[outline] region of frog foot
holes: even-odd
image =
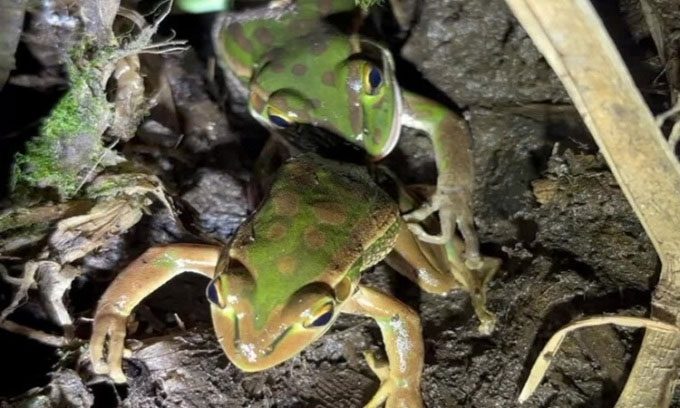
[[[500,268],[501,264],[501,260],[497,258],[484,256],[480,261],[481,266],[475,270],[471,270],[467,273],[475,274],[468,279],[461,280],[462,284],[470,294],[472,305],[480,322],[478,330],[482,335],[490,335],[493,331],[497,320],[494,314],[488,310],[486,306],[488,285]]]
[[[122,369],[122,358],[125,352],[124,347],[124,341],[126,333],[126,323],[127,317],[117,313],[98,313],[95,317],[92,330],[92,336],[90,344],[90,356],[92,363],[94,374],[107,375],[113,379],[115,383],[124,383],[127,381]],[[106,357],[104,352],[107,338],[108,342]]]
[[[468,268],[475,270],[483,268],[483,261],[479,249],[479,242],[474,227],[473,213],[468,203],[467,194],[460,188],[442,188],[438,187],[436,192],[429,201],[425,203],[419,208],[403,216],[404,220],[408,222],[408,226],[412,233],[424,242],[439,245],[444,245],[451,241],[454,235],[456,224],[465,242],[465,263]],[[435,212],[439,212],[441,234],[437,235],[428,234],[419,223],[425,220]]]
[[[423,408],[424,406],[420,393],[420,385],[418,381],[410,385],[408,380],[400,378],[391,374],[389,364],[386,360],[376,357],[375,353],[371,351],[366,351],[364,356],[370,368],[381,381],[381,385],[370,401],[363,408],[378,408],[384,403],[385,408]]]
[[[486,296],[479,296],[471,295],[472,302],[475,313],[478,318],[480,322],[478,328],[478,332],[483,335],[489,335],[493,333],[497,320],[495,315],[487,309],[486,304]]]

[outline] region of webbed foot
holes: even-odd
[[[470,295],[473,308],[480,322],[478,330],[482,335],[488,335],[493,332],[497,320],[495,315],[487,309],[487,293],[489,284],[501,266],[501,260],[497,258],[483,256],[480,260],[479,266],[475,269],[467,267],[456,267],[460,260],[455,252],[454,245],[447,245],[447,256],[450,263],[456,279]]]

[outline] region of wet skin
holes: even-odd
[[[437,189],[428,202],[405,216],[411,231],[425,242],[444,245],[451,242],[457,226],[465,241],[463,256],[468,266],[474,269],[485,269],[474,225],[471,204],[473,176],[469,131],[464,120],[440,104],[402,89],[397,83],[391,53],[383,47],[362,37],[342,33],[325,22],[324,17],[355,9],[355,0],[285,0],[272,3],[258,14],[242,17],[227,15],[214,31],[214,40],[218,58],[225,70],[238,78],[248,93],[248,107],[252,116],[269,129],[295,137],[290,130],[301,124],[320,127],[363,149],[374,159],[383,158],[394,149],[403,126],[419,129],[428,135],[432,141],[438,172]],[[437,236],[427,233],[419,224],[435,212],[439,212],[440,232]]]
[[[101,298],[94,319],[90,350],[94,372],[111,376],[117,382],[127,381],[121,367],[127,318],[138,303],[173,277],[184,272],[195,272],[212,279],[205,293],[210,301],[215,332],[224,351],[232,363],[245,371],[263,370],[292,358],[327,331],[340,313],[358,314],[374,318],[381,330],[389,362],[378,362],[371,353],[366,355],[369,364],[381,381],[380,388],[365,407],[376,407],[385,402],[387,407],[421,407],[420,385],[423,366],[423,342],[419,318],[413,310],[396,299],[359,283],[361,273],[386,257],[390,265],[428,292],[443,293],[462,286],[473,292],[484,292],[484,282],[472,282],[476,276],[461,260],[442,250],[443,246],[428,244],[416,239],[400,217],[397,205],[372,180],[361,166],[342,164],[306,154],[288,162],[281,168],[268,196],[250,219],[241,226],[228,247],[190,244],[177,244],[151,248],[122,271]],[[453,252],[462,250],[463,243],[455,239]]]

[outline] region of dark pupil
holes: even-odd
[[[207,292],[207,296],[209,301],[214,304],[220,307],[221,307],[217,290],[216,286],[217,285],[213,282],[208,285]]]
[[[275,125],[279,127],[285,128],[289,126],[291,124],[283,118],[279,116],[270,114],[269,116],[269,120]]]
[[[317,318],[312,324],[312,326],[318,327],[323,326],[329,323],[333,315],[332,311],[328,311]]]
[[[373,67],[369,73],[369,82],[372,88],[374,89],[378,87],[379,87],[382,82],[382,75],[379,69],[375,67]]]

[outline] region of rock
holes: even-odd
[[[182,199],[195,211],[196,219],[196,225],[208,235],[216,239],[227,240],[244,220],[247,214],[247,201],[244,187],[237,179],[225,172],[208,168],[201,168],[196,171],[193,187],[188,190],[182,195]]]
[[[425,78],[452,98],[459,106],[527,103],[539,101],[567,102],[568,98],[560,82],[509,10],[503,0],[444,0],[440,1],[424,1],[419,21],[402,50],[403,56],[410,61],[424,74]]]

